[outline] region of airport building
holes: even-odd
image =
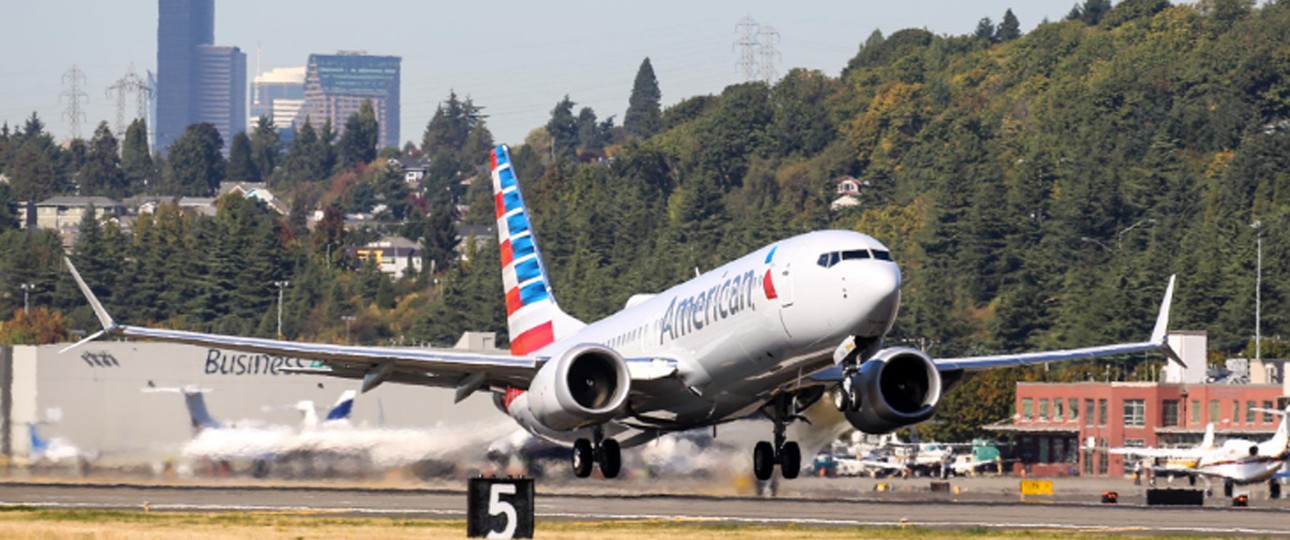
[[[58,352],[67,345],[0,347],[0,453],[7,463],[23,463],[32,448],[28,430],[34,428],[45,440],[60,439],[93,457],[95,469],[126,469],[151,466],[179,456],[181,448],[195,434],[181,394],[155,390],[193,385],[204,390],[209,413],[221,422],[299,426],[303,416],[294,406],[307,399],[324,413],[345,390],[358,389],[360,381],[289,373],[287,368],[308,367],[311,361],[185,345],[141,342],[93,342],[65,353]],[[497,409],[488,393],[476,393],[455,406],[453,389],[387,383],[357,397],[353,406],[352,423],[356,426],[421,429],[447,429],[465,439],[470,434],[512,433],[517,427]],[[497,351],[491,334],[467,335],[457,347],[480,351]],[[471,446],[471,451],[481,456],[486,443]]]
[[[306,117],[316,129],[329,120],[337,133],[341,133],[348,118],[359,111],[364,100],[371,100],[380,130],[378,145],[399,147],[400,83],[400,70],[401,58],[396,56],[374,56],[359,52],[341,52],[333,55],[310,54],[306,70],[304,108],[296,118],[299,125]]]
[[[1169,335],[1171,346],[1181,354],[1187,368],[1170,363],[1159,382],[1131,382],[1097,381],[1066,383],[1017,383],[1014,418],[986,427],[1014,436],[1018,472],[1039,476],[1066,475],[1104,476],[1125,474],[1132,471],[1133,459],[1107,452],[1113,447],[1178,447],[1199,444],[1209,423],[1215,426],[1216,440],[1236,437],[1262,441],[1272,436],[1281,418],[1253,410],[1257,408],[1284,408],[1289,394],[1281,360],[1264,362],[1249,370],[1251,377],[1220,382],[1210,380],[1206,373],[1205,334],[1200,332],[1174,332]]]

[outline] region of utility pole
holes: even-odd
[[[282,280],[278,281],[274,281],[274,285],[278,288],[277,309],[277,335],[279,339],[283,338],[282,325],[283,292],[286,287],[290,285],[290,282],[286,280]]]
[[[1261,249],[1262,229],[1260,220],[1255,220],[1251,225],[1256,231],[1256,310],[1255,333],[1255,362],[1261,362]]]
[[[347,315],[342,317],[346,324],[346,344],[351,344],[350,332],[351,324],[357,317]]]
[[[134,67],[131,63],[127,73],[106,89],[106,95],[110,100],[113,96],[114,91],[116,96],[116,123],[114,131],[118,138],[123,138],[126,127],[125,120],[126,96],[133,93],[136,99],[136,118],[146,118],[148,100],[151,95],[151,89],[143,79],[135,73]]]
[[[740,59],[737,63],[746,83],[758,79],[758,71],[757,52],[759,48],[758,36],[759,24],[750,16],[746,16],[738,22],[736,29],[738,38],[734,45],[739,51]]]
[[[760,73],[761,79],[769,85],[773,83],[778,76],[776,66],[778,62],[782,59],[779,53],[776,49],[776,44],[779,40],[780,36],[776,29],[769,24],[761,26],[759,34],[759,43],[761,60],[760,69]]]
[[[62,81],[66,88],[59,96],[67,99],[67,107],[63,115],[69,122],[69,132],[71,140],[81,138],[80,124],[87,117],[82,109],[82,102],[88,102],[88,95],[83,91],[83,87],[87,85],[85,74],[75,64],[62,76]]]
[[[23,283],[19,286],[23,290],[24,306],[23,310],[24,316],[27,316],[29,312],[29,292],[35,288],[35,284],[29,283]]]

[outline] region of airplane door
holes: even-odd
[[[773,285],[776,289],[780,302],[781,308],[788,308],[792,306],[794,302],[794,292],[792,276],[793,250],[785,250],[787,251],[778,255],[771,270]]]

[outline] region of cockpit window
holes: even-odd
[[[887,261],[892,261],[890,253],[886,251],[861,249],[836,252],[832,252],[821,254],[817,260],[818,265],[825,268],[830,268],[842,261],[849,260],[870,259],[870,258]]]
[[[870,258],[870,254],[868,250],[855,250],[851,251],[847,251],[841,252],[841,256],[842,260],[861,259],[866,259]]]

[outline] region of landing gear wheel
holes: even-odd
[[[801,469],[801,453],[799,445],[795,442],[790,441],[784,444],[779,453],[779,463],[781,467],[781,474],[786,479],[793,479],[798,477]]]
[[[1269,485],[1269,493],[1271,499],[1279,499],[1281,496],[1281,485],[1277,479],[1271,479]]]
[[[754,446],[753,466],[754,474],[757,479],[763,481],[769,480],[772,476],[775,464],[774,453],[772,445],[766,441],[760,441]]]
[[[1224,482],[1224,497],[1229,498],[1233,497],[1234,486],[1233,481],[1228,480]]]
[[[605,439],[601,444],[599,453],[600,455],[600,469],[604,477],[608,479],[616,478],[621,470],[622,463],[620,445],[615,439]]]
[[[845,412],[851,409],[851,401],[846,391],[842,389],[839,389],[834,392],[833,399],[835,407],[839,412]]]
[[[576,439],[573,449],[572,460],[573,471],[576,477],[583,478],[590,476],[594,463],[594,452],[590,441],[584,438]]]
[[[1196,477],[1194,476],[1190,476],[1188,477],[1189,481],[1189,485],[1191,486],[1195,486],[1196,482]]]

